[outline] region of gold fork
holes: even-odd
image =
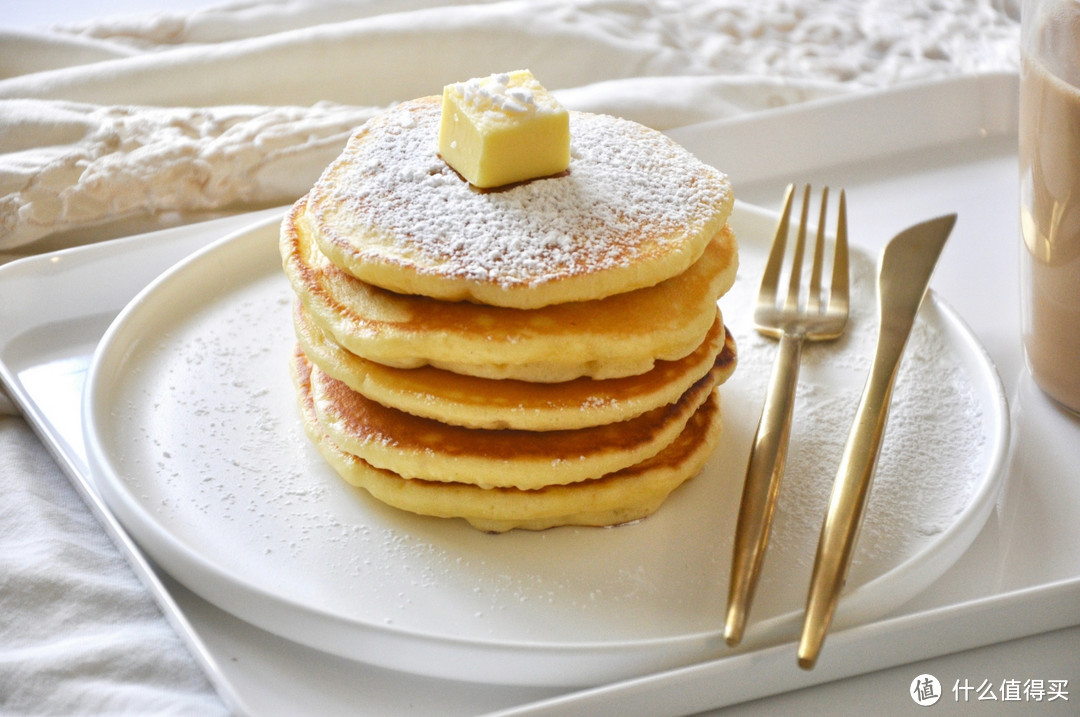
[[[829,287],[822,286],[825,245],[825,229],[828,188],[823,189],[808,291],[803,297],[801,289],[810,193],[810,185],[804,187],[801,214],[786,295],[782,303],[778,303],[778,290],[789,234],[794,185],[789,185],[785,193],[783,209],[762,279],[754,315],[755,328],[762,334],[779,339],[779,346],[750,455],[736,527],[724,638],[732,647],[741,641],[763,561],[786,458],[799,365],[804,342],[835,339],[842,335],[848,316],[849,293],[846,197],[841,189]]]

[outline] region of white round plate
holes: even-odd
[[[342,483],[304,436],[287,367],[292,341],[289,287],[280,270],[275,220],[223,239],[175,266],[143,291],[114,321],[94,356],[85,393],[84,428],[94,481],[122,524],[157,563],[201,597],[263,629],[314,648],[390,668],[444,678],[491,683],[575,686],[597,684],[731,654],[721,637],[735,516],[749,449],[776,345],[750,329],[751,306],[775,216],[739,203],[732,218],[741,246],[740,279],[719,304],[740,348],[740,367],[721,391],[725,429],[721,445],[703,472],[678,490],[654,517],[612,529],[562,528],[541,532],[481,533],[456,520],[431,519],[399,512]],[[836,629],[876,619],[921,591],[944,572],[975,539],[995,501],[1008,439],[1006,403],[994,367],[971,333],[949,308],[931,294],[920,313],[898,376],[885,442],[847,589],[834,622]],[[873,260],[856,252],[853,258],[854,309],[848,333],[837,342],[806,347],[787,469],[762,579],[741,652],[796,639],[824,507],[876,338]]]

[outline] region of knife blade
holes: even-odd
[[[885,248],[880,264],[877,287],[879,302],[879,326],[877,347],[834,482],[815,557],[803,626],[798,649],[798,664],[805,669],[812,669],[818,657],[844,585],[866,504],[884,433],[893,385],[904,349],[937,261],[956,220],[956,214],[951,214],[914,225],[894,237]]]

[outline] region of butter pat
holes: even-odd
[[[568,168],[570,157],[569,114],[526,69],[452,84],[444,87],[439,139],[439,152],[443,159],[469,182],[478,188],[490,188],[557,174]]]

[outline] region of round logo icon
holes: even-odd
[[[937,703],[941,696],[941,685],[938,679],[932,675],[928,674],[922,674],[912,680],[909,693],[915,703],[921,706],[929,706]]]

